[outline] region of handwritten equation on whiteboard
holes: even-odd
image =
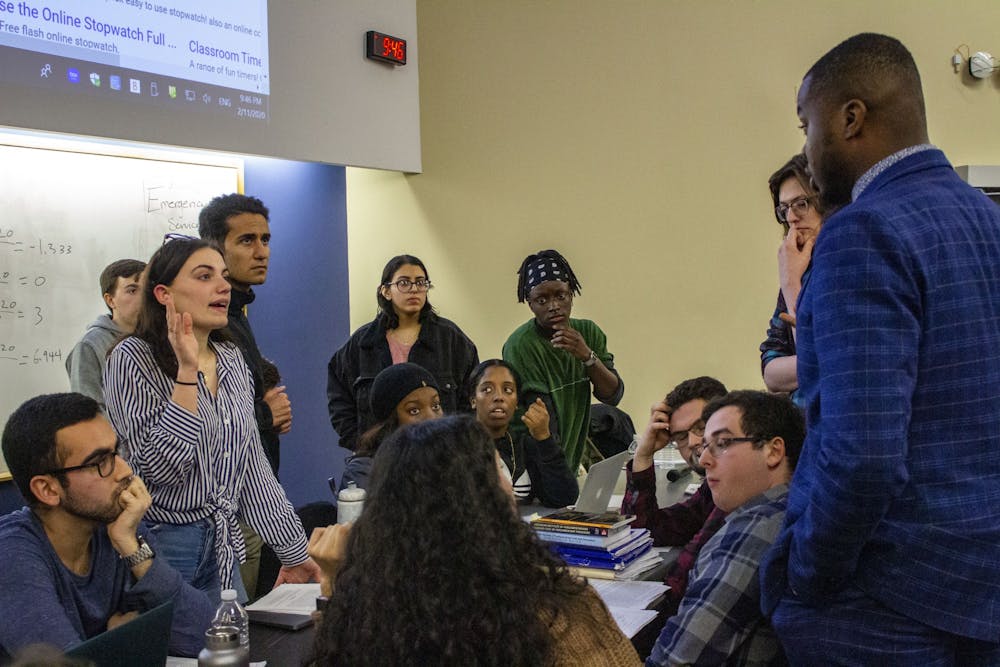
[[[239,190],[240,164],[191,163],[168,159],[126,156],[5,144],[0,138],[0,208],[5,213],[0,223],[0,385],[0,430],[12,411],[31,396],[69,390],[66,361],[78,341],[98,316],[109,313],[102,299],[98,276],[113,261],[128,258],[146,261],[161,244],[165,233],[198,234],[198,213],[213,197]],[[6,465],[0,460],[0,476],[6,472]]]
[[[6,326],[2,328],[4,336],[0,336],[0,368],[6,365],[29,366],[63,364],[64,353],[60,346],[37,347],[32,345],[31,330],[44,324],[46,320],[48,278],[39,272],[22,274],[0,268],[0,321],[13,325],[12,320],[18,320],[22,327]],[[12,265],[4,253],[25,253],[43,255],[68,255],[72,253],[72,244],[38,238],[20,240],[13,228],[0,228],[0,267],[6,267]]]

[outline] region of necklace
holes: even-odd
[[[512,438],[508,430],[505,434],[510,446],[511,456],[511,467],[510,474],[513,483],[514,480],[514,475],[517,470],[516,456],[516,452]]]
[[[403,337],[398,329],[392,329],[387,334],[400,344],[406,346],[411,346],[415,343],[419,336],[419,327],[411,336]]]

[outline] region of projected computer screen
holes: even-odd
[[[267,0],[111,0],[84,3],[75,0],[0,0],[0,83],[46,89],[56,93],[102,98],[102,102],[178,113],[210,114],[218,120],[232,118],[234,123],[266,124],[269,117],[269,77]]]

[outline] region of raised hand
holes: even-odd
[[[672,409],[664,400],[651,405],[651,416],[639,441],[633,462],[633,473],[652,467],[654,454],[668,445],[670,441],[670,431],[669,422]]]
[[[541,442],[551,437],[549,426],[550,417],[544,402],[540,398],[536,398],[534,402],[529,406],[521,419],[529,431],[529,433],[534,440]]]
[[[190,313],[177,313],[171,296],[168,292],[164,297],[166,323],[168,340],[178,360],[178,376],[183,372],[188,376],[196,375],[198,371],[198,360],[199,344],[193,332],[193,321]]]
[[[590,358],[591,351],[581,334],[567,323],[559,323],[554,326],[554,333],[551,339],[551,344],[555,347],[566,351],[581,361],[585,361]]]

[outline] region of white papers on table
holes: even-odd
[[[608,607],[622,607],[638,609],[644,609],[664,595],[668,589],[667,585],[661,582],[649,581],[628,581],[598,580],[589,580],[589,582]]]
[[[286,583],[279,586],[257,601],[246,607],[247,611],[266,611],[308,615],[316,609],[316,598],[321,595],[320,583],[294,584]]]
[[[656,610],[634,609],[619,607],[609,607],[609,611],[623,634],[630,639],[634,637],[640,630],[654,620],[658,614]]]
[[[669,587],[664,583],[652,581],[623,581],[590,579],[589,582],[608,607],[611,614],[621,630],[630,639],[658,616],[657,610],[647,610],[646,607],[658,601],[667,591]]]

